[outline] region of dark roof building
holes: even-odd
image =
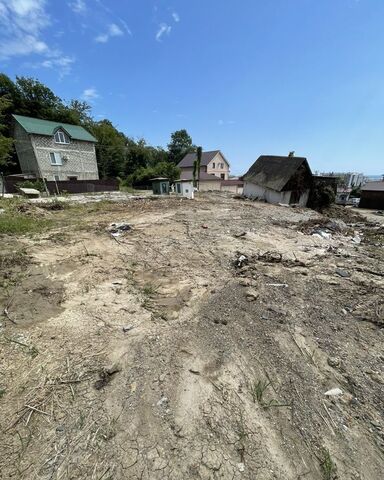
[[[261,155],[244,176],[244,195],[249,197],[262,199],[270,203],[293,203],[305,206],[307,202],[312,181],[312,174],[308,163],[306,157]]]
[[[194,162],[197,158],[196,154],[197,153],[193,152],[185,155],[185,156],[178,165],[179,168],[193,168]],[[221,151],[217,150],[214,150],[216,151],[211,151],[203,152],[202,155],[201,162],[201,166],[208,166],[208,165],[215,157]]]
[[[311,172],[306,157],[298,157],[262,155],[258,159],[251,167],[245,175],[244,180],[273,190],[280,191],[284,190],[290,180],[298,171],[303,166],[307,171]]]
[[[359,207],[364,208],[384,210],[384,179],[381,181],[369,182],[364,185],[361,189],[361,196],[360,200]]]

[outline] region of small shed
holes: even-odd
[[[382,181],[367,182],[361,189],[361,196],[359,206],[360,208],[375,209],[381,210],[384,209],[384,177]]]
[[[158,195],[169,195],[170,189],[170,183],[168,178],[162,177],[159,177],[151,179],[152,185],[153,194]]]
[[[193,181],[192,181],[188,179],[180,179],[175,181],[175,193],[182,196],[191,199],[195,198],[194,197],[194,192]]]

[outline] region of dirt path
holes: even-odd
[[[144,479],[222,479],[273,480],[313,479],[378,480],[384,478],[384,367],[383,344],[384,302],[383,228],[353,220],[353,225],[342,225],[326,239],[312,233],[323,229],[328,220],[307,209],[290,209],[235,199],[228,195],[206,194],[194,201],[173,199],[139,200],[86,210],[65,210],[58,215],[81,216],[86,228],[73,230],[69,225],[35,238],[3,239],[3,275],[0,293],[1,312],[7,308],[0,330],[0,416],[1,420],[0,479]],[[132,229],[114,239],[105,229],[110,223],[126,221]],[[337,387],[343,393],[331,396],[324,393]]]

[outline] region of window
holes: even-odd
[[[55,133],[54,138],[55,142],[57,143],[66,144],[70,144],[68,136],[63,132],[64,131],[59,130]]]
[[[215,165],[216,166],[214,161],[212,164],[212,168],[215,169]]]
[[[177,193],[179,193],[180,195],[181,191],[181,187],[180,183],[177,183],[176,185],[176,189]]]
[[[77,181],[78,177],[76,176],[68,176],[68,180],[71,181]]]
[[[61,166],[62,164],[62,158],[61,153],[57,152],[52,152],[51,151],[50,156],[51,165],[56,165]]]
[[[225,168],[224,167],[224,163],[221,163],[220,166],[221,169]]]
[[[220,178],[225,180],[225,174],[221,174],[220,176],[222,177]]]

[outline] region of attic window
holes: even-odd
[[[54,135],[55,144],[56,143],[65,144],[69,144],[70,142],[68,137],[62,130],[58,130]]]

